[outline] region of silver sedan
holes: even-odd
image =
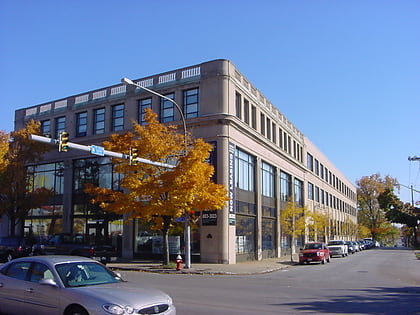
[[[0,314],[28,314],[32,315],[39,314],[69,315],[130,314],[149,314],[176,315],[176,310],[171,298],[167,294],[155,289],[140,287],[136,284],[125,281],[118,275],[103,265],[89,258],[70,256],[61,256],[37,256],[15,259],[1,266],[0,273]]]

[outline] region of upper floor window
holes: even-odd
[[[101,109],[96,109],[94,112],[94,126],[93,133],[96,134],[103,134],[105,131],[105,108],[99,108]]]
[[[237,93],[235,95],[235,103],[236,111],[236,115],[240,120],[242,117],[242,99],[241,94]]]
[[[289,201],[292,196],[292,177],[291,175],[284,172],[281,172],[280,175],[280,190],[281,200],[286,202]]]
[[[174,103],[166,99],[162,98],[161,99],[161,121],[162,123],[166,122],[170,122],[174,121]],[[174,93],[164,95],[170,99],[174,100],[175,96]]]
[[[254,129],[258,128],[257,127],[257,115],[256,111],[257,111],[255,106],[253,105],[252,104],[251,111],[251,127]]]
[[[265,134],[266,131],[265,122],[265,116],[262,112],[260,115],[260,130],[262,135],[265,136],[266,132]]]
[[[138,120],[139,124],[143,125],[146,123],[145,118],[145,110],[148,108],[152,109],[152,98],[148,98],[140,100],[139,101],[139,106],[138,110],[139,114]]]
[[[82,137],[87,135],[87,112],[76,113],[76,136],[78,137]]]
[[[65,131],[66,127],[66,120],[65,116],[61,116],[63,117],[57,117],[55,120],[55,135],[58,139],[60,132],[61,132]]]
[[[245,99],[244,100],[244,119],[245,123],[249,124],[250,117],[249,116],[249,101]]]
[[[254,156],[248,154],[236,148],[235,157],[235,171],[236,187],[245,190],[250,191],[254,191],[255,189],[254,185],[255,181],[255,173],[254,168],[255,160]]]
[[[42,135],[49,137],[51,137],[51,125],[50,120],[43,120],[45,121],[41,121],[40,130]]]
[[[191,118],[198,117],[198,113],[199,109],[198,107],[199,101],[199,91],[198,87],[193,89],[184,91],[184,108],[185,118]]]
[[[312,171],[314,170],[314,161],[313,156],[309,153],[307,153],[307,168]]]
[[[124,104],[120,104],[112,107],[112,130],[115,131],[123,130],[124,128]]]
[[[262,189],[262,195],[269,197],[274,197],[274,167],[264,162],[262,162],[261,167],[261,173],[262,181],[261,179]]]

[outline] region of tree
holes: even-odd
[[[35,142],[29,139],[29,134],[39,134],[39,123],[32,120],[23,129],[11,132],[9,136],[4,133],[0,133],[0,156],[3,156],[0,166],[0,214],[5,214],[8,216],[9,228],[8,235],[15,236],[17,226],[24,221],[29,211],[42,205],[52,196],[52,191],[45,188],[32,189],[28,179],[27,164],[35,164],[42,159],[42,155],[50,149],[48,145]],[[23,224],[21,224],[21,230],[18,234],[23,235]]]
[[[415,213],[415,207],[408,203],[403,203],[394,193],[392,189],[386,188],[378,197],[378,201],[381,208],[385,211],[385,215],[388,220],[394,223],[402,224],[406,225],[411,232],[411,238],[415,247],[417,244],[416,231],[418,218]]]
[[[138,218],[153,222],[155,229],[162,230],[164,241],[164,251],[163,264],[169,264],[168,232],[175,218],[182,217],[194,211],[200,211],[212,209],[222,209],[228,199],[225,187],[211,181],[215,169],[206,162],[212,147],[201,139],[192,140],[177,133],[175,127],[161,124],[157,121],[157,115],[148,109],[145,114],[146,125],[142,126],[133,121],[133,132],[111,135],[110,140],[103,143],[105,149],[122,152],[128,152],[133,149],[137,149],[138,157],[158,162],[175,163],[175,167],[171,169],[143,163],[128,163],[127,160],[117,159],[112,160],[117,172],[123,175],[120,185],[125,191],[116,191],[87,184],[85,191],[93,196],[92,202],[100,205],[103,210],[126,215],[127,220]]]
[[[365,176],[356,182],[357,186],[358,214],[358,222],[370,229],[372,238],[377,239],[381,233],[383,225],[387,223],[387,219],[385,215],[385,211],[380,207],[378,200],[379,195],[387,189],[392,189],[397,180],[389,176],[381,177],[380,174],[374,174],[370,176]]]
[[[329,219],[327,215],[323,213],[317,212],[311,212],[307,214],[308,218],[307,221],[308,233],[311,238],[316,241],[321,239],[325,239],[326,233],[327,233],[326,229],[328,228],[329,223]]]
[[[306,219],[305,215],[306,207],[297,207],[294,202],[288,201],[286,206],[281,212],[280,219],[281,217],[281,223],[282,233],[291,236],[291,262],[293,262],[293,254],[295,250],[295,239],[300,236],[304,235],[306,226]]]

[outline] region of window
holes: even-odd
[[[39,164],[35,166],[29,166],[27,169],[28,174],[30,191],[34,191],[39,188],[43,187],[48,189],[52,189],[56,194],[63,194],[64,190],[64,166],[63,162],[55,162],[57,163],[43,164]]]
[[[319,163],[317,159],[315,159],[314,170],[315,174],[318,175],[319,175]]]
[[[143,125],[146,123],[144,118],[145,110],[148,108],[152,109],[152,98],[147,98],[139,101],[139,115],[138,120],[139,124]]]
[[[41,125],[40,128],[41,134],[47,137],[51,137],[51,125],[50,120],[43,120],[45,121],[41,121]]]
[[[299,180],[300,179],[295,179],[294,182],[294,193],[295,201],[301,208],[304,204],[303,191],[303,181]]]
[[[262,162],[261,167],[261,175],[262,177],[261,182],[262,188],[261,186],[262,195],[274,198],[274,167],[264,162]]]
[[[198,117],[198,113],[199,109],[198,107],[199,99],[199,91],[198,87],[193,89],[184,91],[184,109],[185,117],[186,119],[191,118]]]
[[[245,123],[249,124],[250,119],[249,114],[249,101],[245,99],[244,100],[244,119]]]
[[[272,126],[272,141],[275,143],[277,143],[276,130],[276,125],[273,121]]]
[[[242,117],[242,105],[241,94],[237,93],[236,92],[235,98],[236,114],[236,115],[240,120]]]
[[[292,182],[291,175],[288,174],[284,172],[281,172],[280,175],[280,190],[281,200],[285,202],[289,201],[289,200],[292,195],[291,186]]]
[[[63,117],[59,117],[55,119],[55,132],[56,138],[58,138],[60,133],[61,132],[65,131],[66,125],[66,119],[63,115]]]
[[[76,113],[76,137],[82,137],[87,135],[87,112]]]
[[[120,104],[112,107],[112,131],[116,131],[123,130],[124,128],[124,104]]]
[[[267,135],[266,134],[265,131],[266,133],[265,120],[265,116],[262,112],[260,115],[260,131],[263,136]]]
[[[308,198],[309,200],[313,200],[314,198],[314,185],[312,183],[308,182]]]
[[[105,109],[103,108],[98,109],[94,110],[94,128],[93,133],[96,134],[103,134],[105,131]]]
[[[254,182],[254,164],[255,158],[252,156],[236,148],[235,161],[235,171],[236,187],[244,190],[251,191],[255,191]]]
[[[269,140],[273,139],[272,138],[271,125],[271,121],[267,116],[266,121],[266,126],[267,130],[266,135]]]
[[[166,122],[170,122],[174,121],[174,104],[170,101],[166,99],[162,98],[161,99],[161,121],[162,123]],[[170,99],[174,100],[175,96],[174,93],[164,95]]]
[[[251,127],[256,130],[257,126],[256,127],[257,120],[256,107],[254,106],[252,106],[251,111]]]
[[[313,160],[313,156],[311,154],[307,153],[307,168],[312,171],[314,170]]]

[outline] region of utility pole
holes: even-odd
[[[412,204],[413,208],[415,206],[414,199],[414,191],[419,192],[414,189],[413,190],[413,185],[411,185],[411,194]],[[416,156],[415,156],[410,157],[409,155],[408,160],[411,161],[420,161],[420,157]]]

